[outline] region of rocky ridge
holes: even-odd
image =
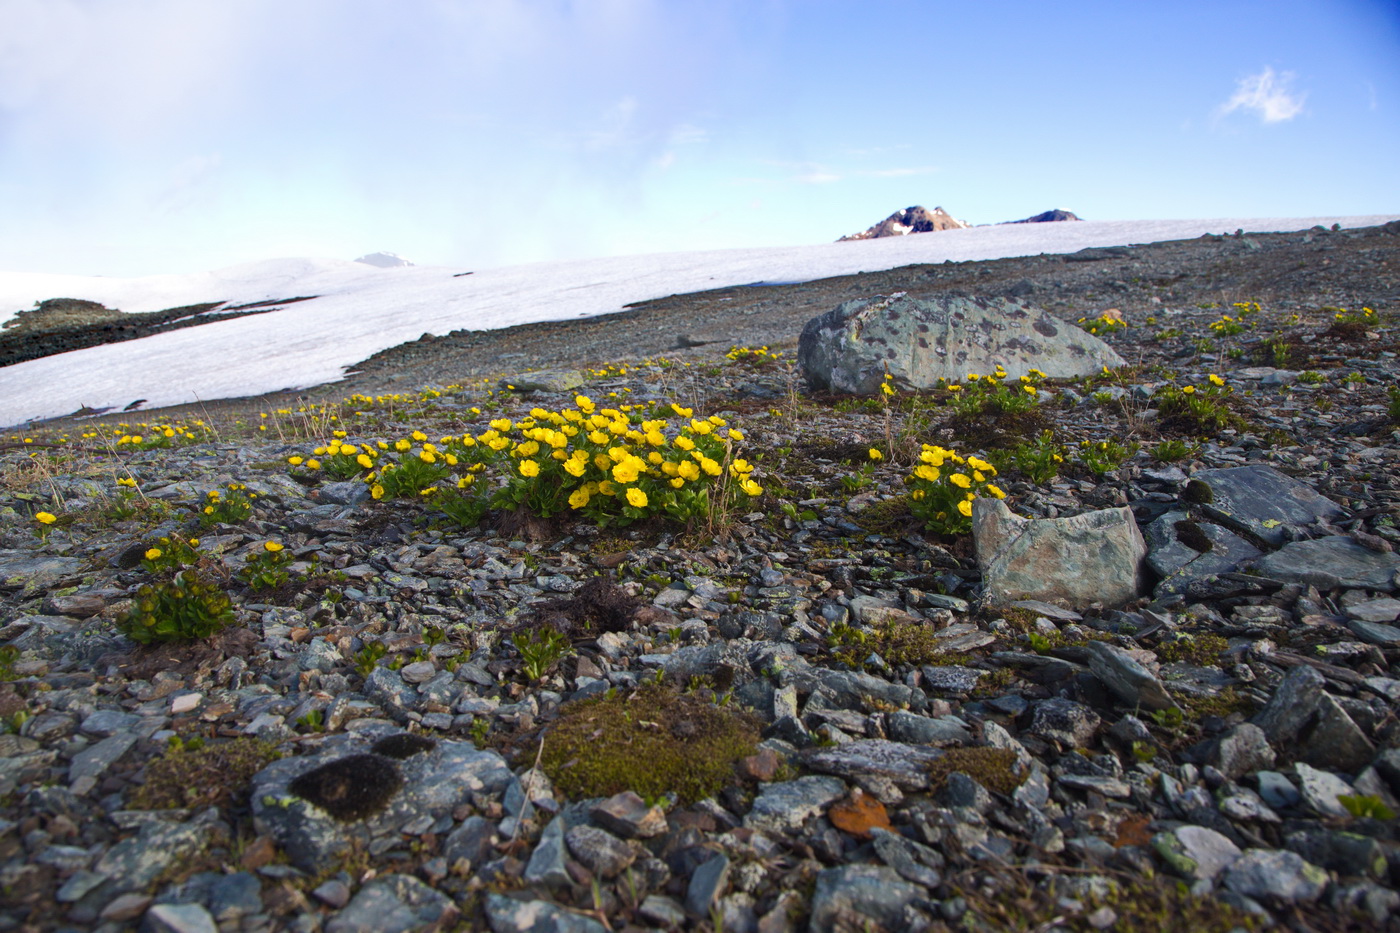
[[[0,643],[11,648],[0,710],[15,731],[0,737],[0,925],[15,929],[411,930],[437,926],[496,929],[949,929],[960,927],[1228,929],[1255,921],[1309,929],[1385,929],[1400,908],[1400,804],[1400,601],[1396,597],[1400,438],[1396,435],[1395,234],[1382,228],[1346,238],[1320,230],[1256,248],[1212,241],[1214,278],[1128,284],[1135,251],[1054,260],[1021,280],[978,273],[996,263],[884,273],[898,285],[986,280],[1097,317],[1085,294],[1113,295],[1130,326],[1102,336],[1132,365],[1119,378],[1045,384],[1036,412],[1067,451],[1109,440],[1142,446],[1100,474],[1073,455],[1048,481],[1005,470],[1006,504],[1031,525],[1125,512],[1147,553],[1138,595],[1117,608],[1003,590],[971,535],[942,539],[908,517],[903,482],[922,441],[985,451],[1034,434],[970,437],[939,393],[904,393],[896,402],[809,394],[783,359],[694,340],[673,363],[627,359],[613,336],[612,366],[531,374],[496,371],[521,397],[492,381],[335,409],[351,441],[486,429],[488,419],[571,405],[574,394],[678,402],[740,425],[766,495],[715,535],[656,526],[609,532],[585,525],[455,527],[423,504],[374,502],[363,483],[296,482],[285,462],[327,439],[271,407],[217,408],[207,436],[178,447],[117,454],[59,423],[3,452]],[[535,763],[576,699],[640,695],[655,682],[707,706],[750,710],[762,739],[718,792],[700,800],[615,794],[579,799],[557,790],[569,773]],[[238,624],[210,643],[140,650],[113,628],[147,575],[139,560],[156,538],[195,533],[209,562],[231,573],[272,539],[293,555],[295,584],[268,595],[230,582]],[[172,738],[216,748],[257,737],[283,757],[225,769],[228,794],[176,808],[149,805]],[[591,578],[619,587],[621,623],[574,634],[567,654],[534,679],[509,634],[576,596]],[[1230,388],[1233,419],[1206,433],[1163,419],[1159,392],[1171,386],[1211,387],[1214,374]],[[1252,264],[1338,238],[1314,287],[1253,293]],[[206,492],[233,483],[259,495],[248,520],[199,528]],[[543,362],[598,321],[479,338],[539,347]],[[1192,287],[1263,306],[1237,335],[1213,328],[1232,308],[1171,294]],[[397,351],[397,367],[364,366],[357,387],[394,368],[431,383],[433,342]],[[774,346],[797,339],[784,307],[743,324]],[[1054,576],[1091,592],[1108,568],[1062,562]],[[130,476],[153,506],[117,512],[115,476]],[[1344,328],[1324,303],[1378,312]],[[41,538],[31,515],[43,508],[61,517]],[[482,351],[445,343],[435,365]],[[691,297],[701,312],[734,294]],[[792,289],[794,319],[814,285]],[[1055,284],[1097,266],[1098,280]]]

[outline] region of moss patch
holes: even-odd
[[[748,713],[721,708],[666,686],[648,685],[629,695],[616,694],[570,704],[544,732],[541,766],[562,793],[573,799],[612,795],[629,789],[649,799],[673,792],[686,804],[711,796],[735,780],[734,764],[755,752],[759,734],[757,721]],[[521,760],[531,758],[534,750],[528,743],[521,753]]]
[[[271,744],[257,739],[242,737],[214,744],[175,745],[146,765],[145,783],[131,792],[130,805],[137,809],[202,808],[210,806],[226,807],[236,796],[246,791],[251,778],[267,764],[281,756]]]
[[[395,759],[405,759],[414,755],[430,751],[438,745],[436,741],[425,736],[409,733],[400,733],[382,738],[375,742],[371,748],[372,753]]]
[[[339,820],[346,822],[365,818],[382,810],[403,785],[402,777],[393,761],[378,754],[357,754],[333,761],[300,775],[289,784],[289,792],[311,802]]]
[[[931,793],[937,793],[943,788],[949,775],[955,772],[963,773],[991,791],[1008,796],[1023,783],[1028,773],[1016,766],[1017,755],[1014,750],[982,746],[950,749],[929,767]]]

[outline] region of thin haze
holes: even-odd
[[[127,276],[195,271],[281,256],[351,257],[390,249],[421,263],[478,267],[589,256],[830,242],[908,204],[940,205],[972,223],[1000,222],[1059,206],[1094,219],[1375,214],[1400,211],[1400,13],[1386,0],[1124,3],[823,2],[819,0],[248,0],[0,0],[0,269]]]

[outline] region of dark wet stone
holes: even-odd
[[[487,895],[485,909],[488,923],[493,933],[607,933],[607,928],[597,921],[569,911],[543,900],[517,900],[495,893]]]
[[[1281,546],[1290,540],[1288,526],[1298,529],[1313,525],[1320,519],[1331,521],[1344,515],[1343,509],[1310,487],[1267,466],[1257,465],[1198,471],[1192,480],[1206,483],[1210,487],[1211,501],[1200,506],[1206,515],[1239,532],[1254,536],[1273,547]]]
[[[451,923],[459,913],[451,898],[415,878],[407,875],[392,874],[378,877],[365,884],[354,896],[348,905],[331,919],[325,927],[326,933],[411,933],[415,931],[436,929]]]
[[[1275,690],[1268,703],[1253,719],[1254,724],[1263,730],[1276,751],[1280,751],[1288,758],[1303,761],[1321,767],[1334,767],[1353,772],[1365,767],[1375,752],[1371,742],[1335,699],[1324,691],[1325,679],[1307,665],[1298,665],[1290,670]]]
[[[1373,551],[1346,537],[1334,536],[1291,543],[1257,561],[1253,567],[1257,573],[1283,583],[1297,583],[1325,590],[1341,588],[1364,589],[1393,592],[1395,575],[1400,571],[1400,554]]]
[[[815,933],[833,933],[838,930],[859,929],[866,924],[873,924],[876,929],[898,930],[906,928],[905,910],[927,895],[922,886],[906,882],[895,870],[883,866],[856,864],[826,869],[818,874],[813,898],[809,929]]]

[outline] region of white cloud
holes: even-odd
[[[1287,122],[1302,113],[1306,95],[1292,93],[1288,86],[1294,77],[1292,73],[1285,72],[1276,75],[1272,68],[1266,66],[1260,73],[1248,76],[1240,80],[1232,97],[1222,105],[1219,112],[1222,116],[1238,110],[1250,110],[1255,112],[1264,123]]]
[[[935,166],[923,166],[919,167],[908,167],[861,171],[857,174],[871,177],[892,178],[932,174],[938,172],[939,168]]]

